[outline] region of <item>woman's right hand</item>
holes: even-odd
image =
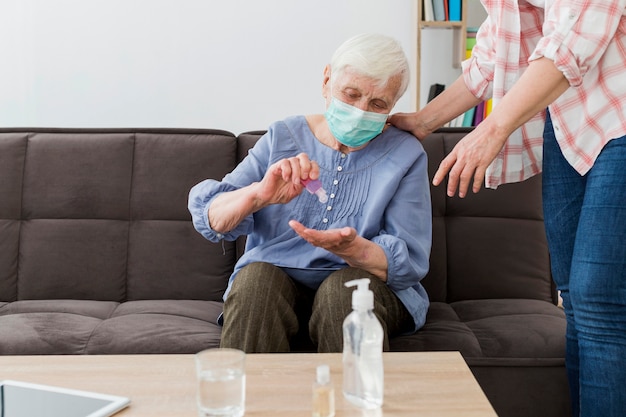
[[[400,112],[394,114],[389,117],[388,122],[400,129],[410,132],[420,140],[426,137],[430,132],[425,129],[418,122],[417,113],[404,113]]]
[[[263,202],[263,206],[274,204],[283,204],[287,203],[300,194],[303,190],[302,180],[311,179],[317,179],[319,176],[319,167],[317,163],[309,159],[308,155],[300,152],[297,156],[283,159],[270,166],[261,182],[257,186],[257,198]]]

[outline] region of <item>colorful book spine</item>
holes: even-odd
[[[461,21],[461,0],[449,0],[448,2],[449,16],[449,20],[452,21]]]
[[[434,16],[433,5],[432,0],[423,0],[423,20],[426,21],[434,21]]]
[[[464,113],[464,117],[462,123],[462,127],[469,127],[473,126],[474,115],[475,113],[476,107],[473,107]]]
[[[483,101],[476,106],[473,123],[474,126],[478,126],[481,123],[484,118],[484,110],[485,102]]]
[[[469,27],[471,28],[467,28],[466,39],[466,51],[465,58],[467,59],[471,57],[471,54],[474,47],[476,43],[476,36],[477,28]]]
[[[468,50],[472,50],[476,43],[476,38],[468,37],[466,39],[466,49]]]
[[[492,106],[493,102],[491,98],[485,102],[484,117],[485,118],[490,114],[492,110]]]
[[[448,1],[446,0],[432,0],[435,21],[443,21],[445,20],[445,16],[444,1]]]

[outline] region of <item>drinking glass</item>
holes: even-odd
[[[204,417],[243,417],[245,409],[245,354],[242,350],[222,348],[216,348],[200,351],[195,356],[198,385],[197,392],[197,401],[199,416]]]

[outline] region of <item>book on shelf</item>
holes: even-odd
[[[450,126],[454,128],[454,125],[465,127],[471,127],[476,126],[480,123],[491,113],[492,107],[492,100],[491,98],[482,102],[470,109],[465,112],[462,116],[462,120],[460,124],[458,124],[458,120],[451,122]]]
[[[461,10],[462,6],[461,4],[461,0],[448,0],[449,18],[450,21],[461,21]]]
[[[476,107],[473,107],[465,112],[463,116],[462,127],[469,127],[473,126],[474,115],[475,113]]]
[[[434,16],[433,5],[432,0],[423,0],[423,20],[426,21],[435,21]]]
[[[447,3],[447,0],[432,0],[433,9],[434,13],[434,20],[437,21],[445,21],[446,19],[444,5],[444,3]]]
[[[483,101],[476,106],[475,114],[474,115],[473,126],[477,126],[481,123],[484,118],[484,110],[485,102]]]
[[[492,109],[493,101],[491,97],[490,99],[486,100],[484,110],[484,118],[485,118],[491,113]]]
[[[476,43],[476,38],[474,37],[467,37],[466,40],[466,49],[468,50],[472,50]]]
[[[467,59],[471,57],[471,55],[473,48],[476,44],[476,36],[477,28],[469,27],[471,28],[467,28],[466,37],[466,50],[465,59]]]
[[[461,21],[462,7],[462,0],[419,0],[423,2],[423,21]]]
[[[428,98],[427,102],[429,102],[442,92],[445,90],[445,85],[437,83],[435,83],[430,86]]]
[[[462,114],[458,116],[449,123],[449,127],[461,127],[463,126],[464,114]]]

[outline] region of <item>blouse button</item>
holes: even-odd
[[[328,223],[328,219],[327,218],[323,218],[322,222],[323,220],[323,223]]]
[[[332,210],[332,206],[328,205],[330,206],[326,206],[328,207],[326,208],[328,212],[329,211]]]
[[[337,185],[339,181],[338,180],[334,180],[333,183],[333,185]]]
[[[333,193],[331,193],[330,196],[331,199],[334,199],[335,198],[335,194]]]
[[[341,153],[341,158],[344,159],[346,158],[346,154],[345,153]]]
[[[338,172],[342,171],[343,167],[342,169],[342,166],[338,166],[337,169],[337,171],[340,171]]]

